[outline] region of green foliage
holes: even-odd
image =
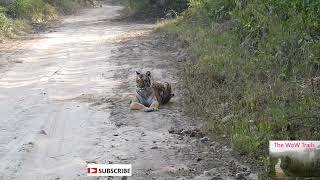
[[[51,5],[47,3],[46,3],[42,0],[16,0],[15,3],[15,7],[17,16],[20,18],[26,19],[31,21],[34,22],[40,22],[49,20],[53,20],[58,18],[58,13],[55,8]]]
[[[185,101],[191,112],[208,119],[208,130],[215,133],[226,134],[237,151],[255,158],[264,159],[268,152],[268,141],[274,139],[320,139],[320,30],[319,23],[320,2],[304,0],[265,0],[257,1],[235,0],[189,0],[189,7],[184,13],[184,17],[165,25],[165,29],[177,33],[181,39],[186,40],[191,44],[190,49],[197,60],[186,68],[184,81],[187,97]]]
[[[80,3],[76,0],[16,0],[12,1],[8,1],[7,3],[2,3],[4,7],[0,6],[0,34],[1,38],[4,37],[13,37],[18,34],[24,30],[28,30],[29,28],[27,24],[30,23],[40,23],[59,19],[61,13],[65,14],[69,14],[74,12],[76,8],[78,8]]]
[[[131,14],[135,14],[141,12],[147,13],[146,12],[147,9],[148,11],[148,5],[149,7],[148,1],[143,1],[129,0],[129,7],[128,5]]]
[[[268,168],[267,166],[268,170],[268,177],[276,177],[275,166],[277,164],[278,160],[278,158],[274,157],[270,157],[268,161]]]
[[[5,12],[6,14],[7,9],[1,6],[0,7],[0,13],[4,14]]]
[[[11,38],[15,37],[15,35],[20,33],[22,30],[26,29],[26,25],[22,22],[17,20],[13,20],[9,18],[7,18],[5,14],[6,10],[6,9],[0,6],[0,39],[2,39],[5,37],[11,37]]]
[[[54,6],[58,8],[58,10],[64,14],[69,14],[74,13],[77,8],[79,8],[79,3],[77,1],[73,0],[57,0],[53,1],[49,2],[51,1],[47,2],[50,3]]]
[[[161,1],[153,0],[129,0],[128,4],[129,12],[132,15],[149,15],[159,17],[165,16],[168,13],[175,12],[173,13],[178,13],[183,11],[187,6],[187,0],[159,0]]]
[[[212,1],[206,0],[208,1],[200,0],[190,0],[189,2],[190,10],[197,11],[198,14],[204,17],[206,17],[206,21],[211,21],[209,22],[215,21],[219,21],[227,19],[229,19],[231,14],[230,15],[230,11],[234,9],[236,5],[234,0],[216,1],[218,0]]]
[[[281,167],[285,172],[286,174],[290,174],[291,177],[319,177],[320,175],[320,160],[308,161],[303,161],[288,157],[288,156],[281,158]]]

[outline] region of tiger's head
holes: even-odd
[[[140,88],[147,88],[151,87],[151,72],[149,71],[146,72],[146,74],[142,74],[142,73],[136,71],[137,76],[136,79],[137,87]]]

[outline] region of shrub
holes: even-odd
[[[21,33],[22,30],[26,29],[26,25],[22,22],[17,20],[13,20],[9,18],[8,19],[4,13],[6,10],[6,9],[0,6],[0,38],[3,39],[4,37],[8,37],[12,38],[16,36],[14,35]]]
[[[166,15],[171,12],[178,13],[182,12],[187,6],[187,0],[159,0],[161,1],[153,0],[129,0],[128,6],[131,15],[149,15],[158,17],[162,17]]]
[[[29,23],[39,23],[59,19],[60,13],[67,14],[73,13],[80,3],[76,0],[6,0],[4,1],[0,1],[0,17],[0,33],[2,37],[11,37],[15,35],[20,33],[23,29],[28,31],[29,27],[26,25]]]
[[[287,174],[291,175],[291,177],[319,177],[320,175],[320,160],[318,159],[311,161],[304,161],[296,159],[291,157],[285,156],[286,157],[282,157],[281,159],[283,163],[281,163],[281,167],[286,173]]]
[[[71,0],[57,0],[53,1],[51,1],[47,2],[58,8],[58,10],[64,14],[70,14],[74,13],[77,8],[79,7],[79,3],[77,1]]]
[[[48,4],[41,0],[16,0],[15,2],[15,6],[17,17],[22,18],[29,20],[33,22],[40,22],[50,20],[54,20],[58,18],[58,13],[54,7],[52,5]]]

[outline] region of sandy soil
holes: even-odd
[[[131,163],[133,167],[133,176],[127,179],[257,179],[257,175],[251,172],[250,168],[238,162],[232,155],[232,150],[226,146],[206,138],[191,137],[168,133],[169,128],[193,128],[200,125],[183,113],[183,108],[180,104],[179,73],[184,64],[183,60],[177,59],[179,52],[171,44],[166,42],[166,36],[152,33],[154,25],[123,22],[115,20],[121,7],[106,2],[102,7],[82,10],[78,15],[66,17],[59,28],[40,34],[37,38],[19,43],[0,47],[0,58],[1,62],[0,83],[0,179],[42,180],[75,179],[120,179],[118,178],[98,178],[86,176],[86,163]],[[158,112],[147,113],[128,110],[129,100],[135,90],[135,70],[145,71],[150,70],[155,80],[165,80],[172,83],[176,95],[168,105],[160,107]]]

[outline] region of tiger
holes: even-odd
[[[158,111],[159,105],[165,104],[168,103],[173,96],[171,85],[167,82],[151,82],[151,73],[152,72],[148,71],[144,74],[137,71],[136,72],[136,86],[137,86],[135,95],[134,99],[132,99],[130,104],[129,107],[130,110],[143,110],[146,112]]]

